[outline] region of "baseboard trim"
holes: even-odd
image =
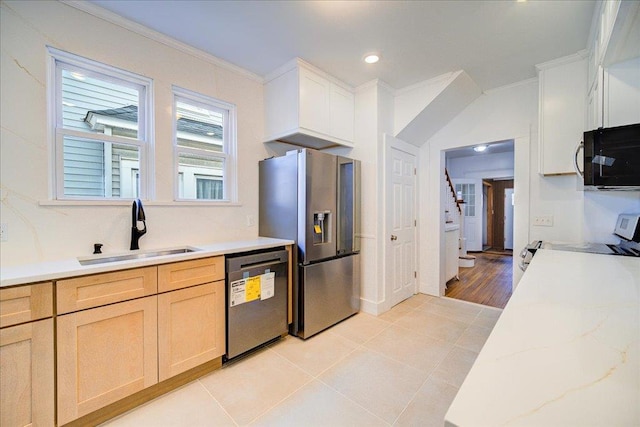
[[[218,369],[222,366],[222,356],[192,369],[149,387],[134,394],[79,418],[64,425],[64,427],[68,427],[95,426],[111,419],[139,406],[164,394]]]

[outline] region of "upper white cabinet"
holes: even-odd
[[[300,59],[296,59],[278,70],[268,77],[265,86],[265,141],[279,141],[319,149],[339,145],[352,147],[354,139],[354,95],[352,89]]]
[[[585,100],[587,89],[587,62],[586,53],[580,53],[542,64],[537,65],[539,80],[539,166],[538,173],[545,175],[562,175],[575,173],[574,162],[574,153],[576,147],[582,139],[585,128]]]
[[[604,69],[603,84],[604,91],[603,96],[603,126],[608,127],[621,126],[631,124],[640,123],[640,57],[633,59],[618,63]]]
[[[640,42],[640,2],[632,1],[608,0],[600,3],[596,13],[596,19],[590,39],[587,103],[587,131],[601,127],[610,127],[626,125],[640,122]]]

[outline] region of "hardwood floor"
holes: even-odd
[[[459,268],[459,280],[453,279],[447,283],[447,289],[444,296],[499,308],[504,308],[511,295],[512,271],[513,256],[509,255],[482,252],[470,254],[476,257],[474,268]]]

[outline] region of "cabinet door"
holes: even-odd
[[[157,294],[157,267],[148,267],[117,271],[67,279],[57,281],[57,315],[83,309],[96,307],[141,297]]]
[[[331,104],[330,113],[330,132],[331,136],[350,142],[354,142],[354,94],[334,84],[331,84],[330,100]]]
[[[5,327],[53,316],[53,297],[52,282],[39,284],[0,289],[0,327]]]
[[[225,353],[225,307],[224,298],[225,294],[224,281],[215,282],[158,295],[159,372],[159,381],[166,379],[221,356]]]
[[[575,170],[573,165],[575,148],[582,139],[585,128],[585,106],[587,87],[587,63],[585,58],[543,70],[540,74],[540,125],[539,172],[545,175],[575,174]]]
[[[64,424],[157,383],[157,295],[64,315],[57,318],[57,349],[58,425]]]
[[[158,292],[165,292],[225,279],[224,264],[224,256],[216,257],[186,261],[162,265],[158,266]]]
[[[454,230],[445,232],[445,267],[446,275],[445,279],[447,282],[458,275],[458,261],[459,257],[458,248],[458,242],[459,230]]]
[[[54,374],[53,339],[53,319],[46,319],[0,330],[0,425],[4,427],[25,426],[54,426]]]
[[[324,78],[304,68],[300,68],[299,77],[300,81],[299,106],[299,123],[300,127],[313,131],[329,135],[330,133],[330,82]]]

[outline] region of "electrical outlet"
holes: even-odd
[[[1,223],[0,226],[0,241],[4,242],[8,241],[8,227],[7,223]]]
[[[553,216],[551,215],[541,215],[543,216],[538,216],[534,217],[533,221],[533,225],[536,226],[543,226],[552,227],[553,225]]]
[[[246,217],[246,221],[247,227],[251,227],[255,226],[255,217],[252,215],[247,215]]]

